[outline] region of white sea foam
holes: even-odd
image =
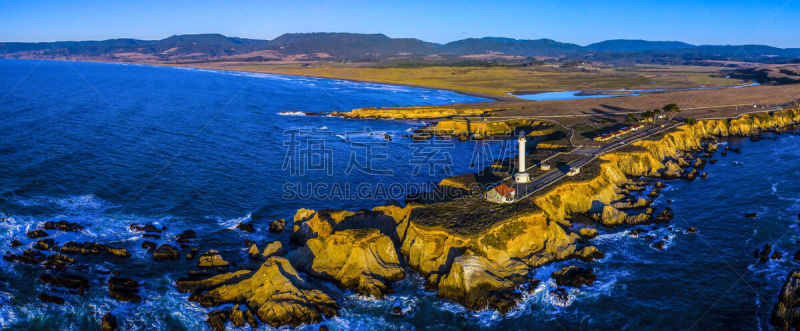
[[[218,219],[218,224],[230,230],[234,230],[238,224],[243,223],[250,221],[252,216],[250,212],[248,214],[242,217],[225,220]]]
[[[283,112],[279,112],[278,115],[285,116],[306,116],[308,115],[304,112],[300,111],[287,111]]]

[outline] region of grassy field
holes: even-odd
[[[550,66],[528,67],[450,67],[438,66],[402,68],[398,67],[373,67],[363,64],[256,64],[239,62],[196,63],[189,66],[218,69],[321,77],[420,86],[458,91],[468,94],[488,96],[495,98],[508,98],[508,93],[524,91],[530,92],[541,91],[641,89],[668,88],[685,88],[705,86],[724,86],[742,84],[741,80],[724,78],[717,67],[665,66],[647,66],[618,68],[587,72],[571,69],[554,68]]]

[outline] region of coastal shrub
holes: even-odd
[[[523,222],[513,221],[504,225],[497,231],[492,232],[484,236],[481,242],[484,246],[492,247],[496,249],[501,250],[506,248],[506,243],[525,230],[525,226]]]
[[[686,120],[685,118],[685,123],[690,125],[694,125],[698,122],[696,118],[687,118]]]

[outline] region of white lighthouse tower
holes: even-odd
[[[525,155],[526,147],[526,139],[523,133],[521,131],[518,140],[518,147],[519,151],[518,156],[519,157],[518,164],[518,170],[514,176],[515,182],[521,184],[530,182],[530,177],[526,170],[526,159]]]

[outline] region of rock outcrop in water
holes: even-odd
[[[770,321],[772,325],[778,328],[786,330],[792,328],[797,329],[800,325],[800,270],[795,270],[790,272],[778,296],[778,302],[773,308]]]
[[[292,252],[290,258],[298,268],[313,276],[334,281],[343,287],[355,290],[355,292],[381,298],[390,288],[389,282],[401,280],[405,276],[405,272],[401,266],[392,240],[377,229],[353,229],[339,231],[323,237],[310,238],[304,246]]]
[[[271,257],[261,265],[256,272],[240,271],[235,273],[219,275],[202,281],[179,281],[177,285],[181,291],[194,291],[189,300],[198,301],[203,307],[210,307],[230,303],[242,303],[262,321],[276,327],[287,325],[293,327],[305,323],[315,323],[337,314],[338,306],[334,300],[320,290],[310,289],[287,259],[279,257]]]

